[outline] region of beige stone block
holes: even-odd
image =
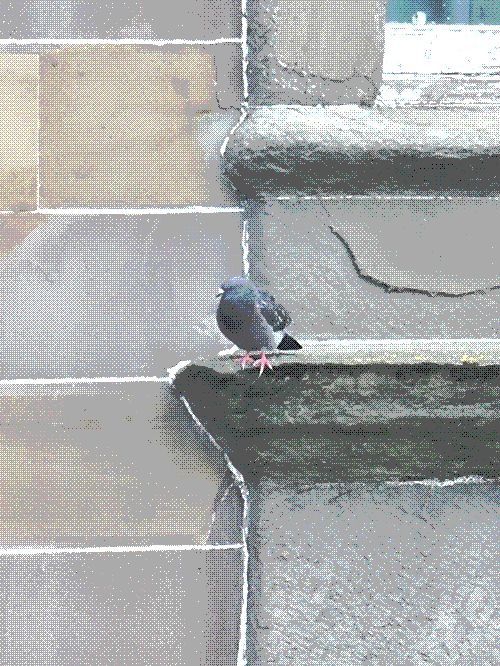
[[[217,108],[213,56],[200,46],[187,46],[162,48],[108,44],[104,45],[71,45],[42,56],[40,66],[41,124],[40,187],[41,207],[148,207],[174,205],[209,204],[210,195],[202,147],[196,136],[198,118]]]
[[[2,260],[6,259],[13,250],[20,245],[27,236],[38,226],[47,222],[47,217],[39,214],[26,214],[22,215],[0,215],[0,267]]]
[[[120,384],[103,391],[99,385],[18,387],[7,396],[4,386],[0,400],[0,540],[5,548],[50,543],[63,545],[108,546],[180,543],[203,543],[208,536],[214,499],[224,471],[224,462],[213,446],[205,446],[187,413],[160,383],[140,383],[129,387]]]
[[[5,54],[0,54],[0,209],[9,210],[14,208],[29,209],[36,209],[37,185],[38,117],[38,56],[31,54]]]

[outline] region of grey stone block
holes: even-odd
[[[183,664],[205,663],[205,616],[207,609],[205,563],[205,553],[201,551],[179,552],[144,552],[29,554],[3,556],[1,562],[3,631],[0,643],[1,662],[8,666],[39,666],[46,664],[61,666],[73,663],[102,664],[109,660],[123,664]]]
[[[222,280],[231,275],[242,274],[240,214],[228,212],[201,213],[181,212],[156,216],[76,216],[57,218],[34,231],[5,265],[1,274],[1,305],[4,325],[0,337],[0,360],[3,378],[127,376],[163,376],[166,369],[187,358],[215,354],[228,345],[215,323],[216,294]]]
[[[322,104],[358,104],[372,106],[381,84],[384,40],[384,3],[377,0],[363,3],[308,0],[250,0],[247,7],[248,21],[248,64],[249,100],[251,105],[297,104],[309,105]]]
[[[73,0],[53,0],[41,4],[26,0],[3,8],[1,37],[21,39],[51,38],[60,39],[70,38],[133,39],[164,39],[209,40],[221,38],[233,39],[241,37],[241,3],[235,0],[185,0],[181,3],[160,3],[150,0],[117,3],[77,2]]]

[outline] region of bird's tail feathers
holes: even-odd
[[[277,346],[277,350],[284,350],[289,351],[302,349],[302,347],[296,340],[286,333],[285,333],[281,341]]]

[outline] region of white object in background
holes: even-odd
[[[383,74],[401,73],[438,74],[457,73],[491,74],[498,71],[500,64],[500,51],[498,47],[500,36],[500,25],[495,25],[482,27],[465,25],[426,25],[426,30],[417,30],[420,26],[405,24],[385,24],[386,31]]]
[[[412,17],[412,24],[415,25],[425,25],[426,21],[426,15],[424,12],[418,11]]]

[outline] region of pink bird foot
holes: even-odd
[[[246,362],[252,362],[253,360],[247,352],[246,355],[246,356],[239,359],[237,360],[242,363],[241,364],[242,368],[245,369]]]
[[[264,352],[262,352],[261,358],[257,360],[253,363],[254,366],[258,365],[262,366],[261,367],[259,374],[259,378],[261,376],[266,366],[270,368],[272,371],[272,367]]]

